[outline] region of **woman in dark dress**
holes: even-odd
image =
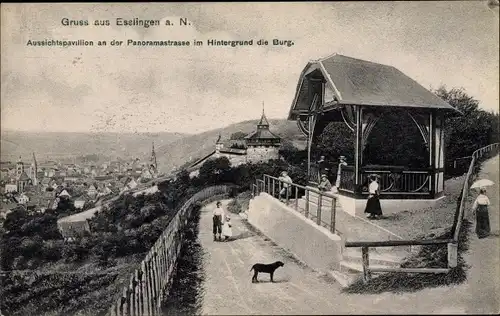
[[[490,236],[490,224],[488,207],[490,204],[489,198],[486,195],[486,190],[481,187],[480,192],[473,205],[472,210],[475,214],[476,220],[476,233],[479,239],[481,239]]]
[[[370,178],[369,191],[369,195],[366,206],[365,211],[365,213],[369,214],[368,217],[370,219],[375,219],[382,216],[382,211],[379,198],[379,184],[378,184],[376,175],[371,175]]]

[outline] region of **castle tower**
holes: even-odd
[[[215,156],[218,157],[220,153],[221,150],[223,149],[224,145],[222,141],[221,140],[221,134],[219,133],[218,139],[217,139],[215,147]]]
[[[257,125],[257,130],[251,133],[245,137],[247,148],[247,162],[260,162],[267,161],[271,159],[279,159],[279,149],[281,145],[281,138],[273,133],[269,130],[269,123],[265,115],[264,103],[262,113],[260,120]]]

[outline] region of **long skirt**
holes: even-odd
[[[223,225],[222,230],[222,234],[223,236],[232,237],[232,230],[231,225],[227,222]]]
[[[214,215],[213,218],[213,235],[220,234],[222,233],[222,216],[220,215]]]
[[[476,211],[476,233],[479,239],[480,238],[484,238],[490,235],[490,222],[489,217],[488,206],[486,205],[478,205],[478,207]]]
[[[364,213],[368,213],[372,215],[372,216],[377,215],[382,215],[382,211],[380,201],[378,196],[372,195],[374,196],[369,197],[367,201],[367,202]]]

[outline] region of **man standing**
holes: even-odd
[[[217,241],[217,236],[220,242],[222,239],[222,235],[221,237],[222,231],[222,226],[224,219],[225,214],[224,210],[220,201],[217,201],[216,206],[216,207],[213,212],[213,229],[214,241]]]

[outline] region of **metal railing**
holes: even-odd
[[[264,192],[280,200],[292,208],[306,217],[315,221],[317,225],[328,228],[332,233],[336,233],[336,216],[337,200],[336,196],[330,193],[313,188],[283,181],[281,179],[268,175],[264,175],[263,179],[257,179],[255,184],[253,184],[252,195],[255,196]],[[299,205],[301,199],[304,205]]]
[[[479,149],[474,152],[462,188],[455,217],[455,221],[452,227],[452,239],[446,239],[412,240],[384,241],[364,241],[346,242],[345,247],[362,247],[363,280],[366,282],[371,278],[371,272],[390,272],[413,273],[448,273],[450,269],[457,266],[457,262],[459,235],[463,220],[465,207],[469,191],[477,161],[486,156],[487,153],[490,157],[494,154],[498,154],[499,143],[494,143]],[[410,246],[419,245],[437,245],[440,244],[448,244],[448,268],[370,268],[369,259],[369,247],[384,247]]]

